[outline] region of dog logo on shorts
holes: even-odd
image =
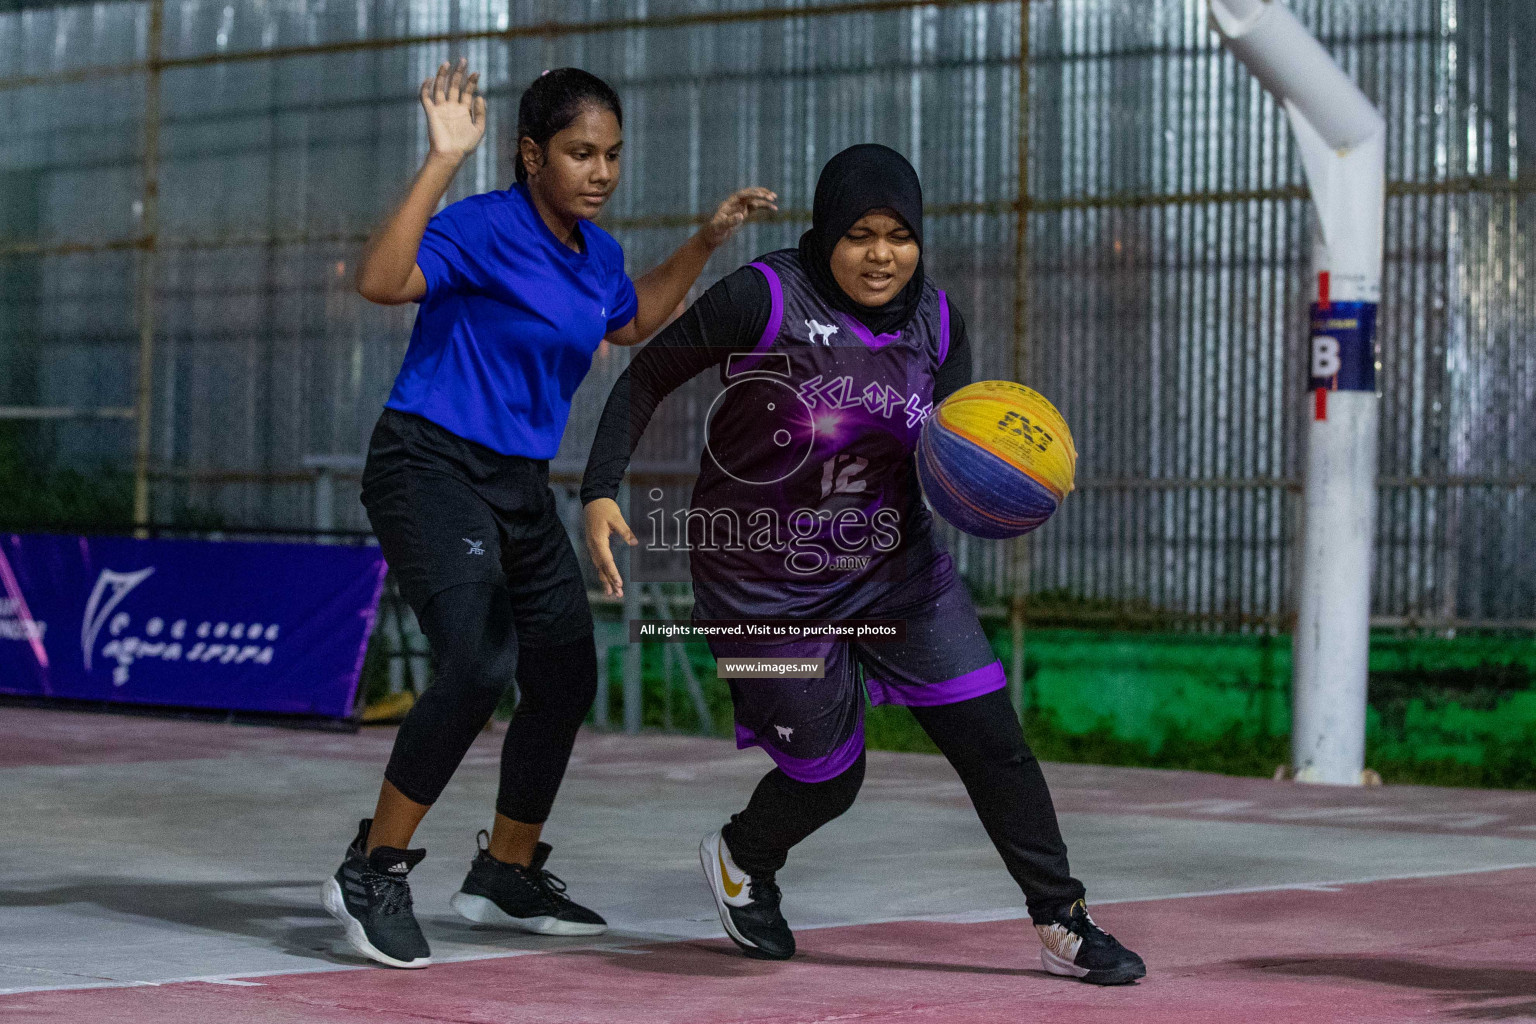
[[[483,547],[484,541],[465,538],[461,538],[469,545],[469,549],[466,553],[472,556],[482,556],[486,553]]]
[[[781,740],[785,742],[790,742],[793,731],[793,727],[787,727],[779,725],[774,726]]]
[[[820,343],[826,347],[830,347],[829,339],[831,335],[838,333],[839,329],[836,325],[823,325],[815,319],[804,321],[810,332],[808,341],[813,344]]]

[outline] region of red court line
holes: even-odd
[[[444,964],[417,973],[376,968],[260,978],[254,988],[188,982],[141,988],[62,991],[0,997],[0,1018],[31,1022],[92,1021],[169,1024],[239,1021],[251,1024],[395,1024],[424,1021],[565,1024],[767,1024],[838,1021],[952,1024],[1101,1021],[1302,1024],[1536,1019],[1536,869],[1347,885],[1336,891],[1279,891],[1107,905],[1097,914],[1101,922],[1147,958],[1152,974],[1134,988],[1100,989],[1044,974],[1039,968],[1037,944],[1025,921],[960,924],[905,922],[802,931],[799,957],[774,965],[741,958],[724,940],[652,945],[638,952],[578,951]]]

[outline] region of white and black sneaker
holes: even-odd
[[[740,869],[734,862],[720,832],[716,831],[704,837],[699,848],[701,862],[726,933],[749,958],[785,961],[794,955],[796,948],[794,936],[780,911],[781,892],[772,875],[752,876]]]
[[[1058,911],[1052,923],[1035,925],[1043,945],[1041,954],[1043,966],[1049,973],[1078,978],[1087,983],[1106,985],[1128,984],[1146,976],[1146,967],[1143,960],[1094,923],[1087,911],[1085,901],[1080,899]]]
[[[528,867],[498,861],[488,853],[489,834],[482,829],[478,837],[481,845],[460,891],[451,897],[451,906],[459,915],[475,923],[507,926],[538,934],[570,936],[602,935],[607,929],[607,923],[600,915],[570,899],[566,894],[567,884],[543,867],[552,849],[548,843],[538,842]]]
[[[421,968],[431,964],[430,949],[415,918],[407,877],[411,869],[423,859],[425,851],[379,847],[365,855],[372,820],[364,818],[340,868],[323,886],[322,895],[325,909],[345,926],[347,942],[360,953],[380,963],[400,968]]]

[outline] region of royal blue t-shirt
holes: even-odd
[[[622,247],[608,234],[589,221],[579,224],[585,252],[578,252],[561,242],[541,219],[524,185],[472,196],[447,206],[429,220],[416,259],[427,283],[405,358],[386,407],[425,417],[453,433],[507,455],[549,460],[557,453],[575,393],[603,336],[633,320],[638,306],[633,283],[624,272]]]

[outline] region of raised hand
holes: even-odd
[[[723,243],[747,220],[764,211],[777,211],[777,194],[762,187],[750,187],[738,190],[725,199],[702,230],[703,239],[712,250]]]
[[[484,135],[486,123],[484,97],[476,94],[479,72],[466,75],[467,61],[461,58],[456,68],[449,61],[440,65],[435,77],[424,80],[420,92],[421,103],[426,112],[431,153],[435,156],[461,161],[478,146]]]

